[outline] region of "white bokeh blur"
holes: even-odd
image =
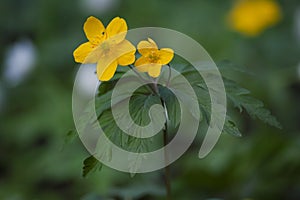
[[[90,97],[94,95],[95,93],[95,83],[99,81],[95,72],[96,70],[95,64],[85,64],[78,75],[77,80],[79,84],[77,88],[76,88],[81,95],[85,97]]]
[[[15,86],[21,83],[28,75],[31,72],[35,65],[37,56],[36,53],[36,49],[34,45],[31,40],[27,39],[21,39],[13,44],[12,46],[7,49],[4,60],[4,68],[3,77],[6,83],[10,86]]]
[[[86,13],[91,14],[98,15],[105,14],[113,10],[119,6],[120,2],[120,0],[79,0],[80,8],[82,8],[82,11]]]

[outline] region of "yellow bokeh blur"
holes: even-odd
[[[276,1],[272,0],[240,0],[242,1],[237,1],[229,13],[228,18],[229,24],[231,28],[240,33],[247,36],[256,36],[263,32],[266,29],[275,24],[279,22],[281,18],[281,14],[280,7]]]

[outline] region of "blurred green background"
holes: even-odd
[[[89,155],[79,140],[64,146],[65,135],[69,130],[74,129],[71,107],[71,98],[73,82],[78,66],[73,60],[72,52],[80,44],[86,40],[82,28],[84,22],[88,16],[93,15],[99,18],[106,25],[113,17],[118,16],[125,18],[130,28],[149,26],[156,26],[170,28],[186,34],[198,41],[210,54],[215,61],[229,60],[246,69],[249,73],[245,74],[234,72],[230,73],[231,78],[250,90],[254,96],[262,100],[283,125],[283,130],[275,129],[255,120],[251,120],[247,114],[236,115],[243,137],[239,138],[223,134],[215,148],[204,160],[197,159],[197,152],[201,144],[195,143],[184,156],[172,164],[172,188],[175,199],[300,199],[300,105],[300,4],[298,0],[282,0],[278,2],[282,13],[282,19],[275,25],[254,37],[247,37],[230,29],[226,22],[226,18],[235,1],[162,0],[143,1],[125,0],[50,0],[2,0],[0,7],[0,60],[1,64],[0,79],[0,199],[9,200],[38,199],[80,199],[91,200],[112,198],[113,199],[164,199],[162,172],[158,171],[153,173],[137,175],[131,178],[129,174],[123,173],[104,167],[101,172],[95,172],[85,179],[81,177],[82,160]]]

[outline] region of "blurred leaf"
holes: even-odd
[[[90,193],[86,195],[81,198],[81,200],[111,200],[111,198],[107,198],[103,197],[100,195],[94,193]]]
[[[224,82],[226,89],[227,95],[229,100],[231,100],[235,107],[239,109],[241,113],[244,109],[253,119],[257,118],[266,123],[277,128],[282,128],[281,125],[274,116],[272,116],[270,111],[265,108],[264,109],[264,104],[259,100],[249,95],[251,93],[247,89],[243,88],[233,81],[228,79],[224,78]]]
[[[67,134],[66,135],[65,140],[65,144],[71,143],[78,135],[76,130],[69,130]]]
[[[165,191],[163,187],[157,185],[157,184],[142,183],[138,185],[132,185],[127,187],[119,188],[115,188],[110,190],[110,195],[119,197],[123,199],[139,199],[149,195],[149,196],[154,197],[161,196],[165,195]]]
[[[74,140],[78,135],[76,130],[69,130],[65,136],[64,142],[62,146],[61,150],[64,150],[65,146],[68,144],[72,143]]]
[[[225,75],[223,74],[231,73],[231,75],[233,71],[242,73],[250,75],[253,75],[253,73],[252,73],[243,66],[238,65],[228,60],[221,60],[223,61],[216,62],[216,64],[222,75],[223,76]]]
[[[91,172],[96,170],[97,169],[101,170],[102,166],[102,165],[94,156],[90,156],[84,160],[83,165],[84,163],[83,169],[82,176],[85,177]]]

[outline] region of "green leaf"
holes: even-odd
[[[198,83],[202,79],[199,73],[192,67],[188,65],[184,64],[174,65],[175,69],[182,74],[177,76],[178,75],[172,76],[170,82],[171,90],[163,87],[159,87],[162,99],[166,101],[169,104],[174,102],[169,101],[177,100],[176,93],[181,102],[184,102],[183,105],[186,105],[186,109],[190,112],[191,115],[197,119],[202,120],[202,113],[193,105],[197,105],[198,101],[197,96],[198,96],[197,92],[193,91],[195,84]],[[160,78],[166,82],[167,82],[169,75],[169,70],[163,70]],[[169,107],[175,110],[174,114],[178,116],[179,104],[175,103],[178,105],[169,105]],[[180,121],[180,117],[174,120],[174,125],[178,125],[178,121]],[[186,79],[190,82],[188,84],[181,75],[184,75]]]
[[[94,156],[90,156],[84,160],[83,165],[84,165],[83,168],[82,176],[85,177],[91,172],[96,170],[97,169],[101,170],[102,166],[102,165]]]
[[[111,99],[112,91],[116,82],[116,80],[113,81],[109,81],[101,83],[98,89],[98,93],[94,100],[96,102],[92,102],[93,100],[90,101],[87,106],[82,115],[78,124],[77,124],[79,129],[79,133],[84,132],[86,126],[91,124],[92,123],[98,123],[98,121],[92,121],[94,118],[94,113],[95,111],[98,119],[103,113],[105,111],[111,108]],[[95,107],[92,106],[94,103]]]
[[[72,143],[73,141],[78,135],[76,130],[69,130],[65,136],[64,142],[61,148],[61,151],[63,151],[66,145]]]
[[[147,148],[148,148],[147,144],[152,140],[149,139],[138,139],[129,135],[124,133],[116,124],[115,120],[119,120],[123,120],[124,115],[116,116],[118,118],[116,119],[113,116],[110,109],[108,109],[100,116],[99,121],[101,126],[108,138],[112,140],[116,144],[131,151],[136,152],[147,152]],[[130,98],[129,105],[129,111],[132,119],[137,125],[144,126],[150,123],[149,110],[153,104],[161,104],[159,97],[148,93],[144,94],[143,88],[136,91]],[[123,101],[114,105],[114,109],[122,109],[123,105]],[[156,118],[155,120],[160,119],[153,115],[152,118]],[[134,131],[129,126],[128,130]]]
[[[245,74],[252,75],[254,74],[248,71],[250,70],[246,70],[248,69],[244,67],[231,62],[232,61],[227,60],[223,60],[216,63],[216,64],[222,75],[223,76],[228,73],[229,75],[231,72],[231,75],[233,71],[236,72],[242,73]]]
[[[233,81],[232,80],[224,79],[224,83],[225,85],[228,98],[241,113],[244,109],[253,119],[257,118],[266,123],[277,128],[282,128],[281,125],[274,116],[272,116],[270,111],[265,108],[264,109],[264,104],[259,100],[251,96],[250,95],[250,91],[246,90],[248,89],[243,88]]]
[[[78,135],[76,130],[69,130],[66,135],[64,143],[65,145],[71,143]]]
[[[224,132],[230,134],[234,136],[241,137],[242,135],[239,130],[237,126],[233,120],[231,120],[231,119],[227,114],[225,121],[225,123],[223,129]]]
[[[250,91],[240,86],[235,82],[223,77],[225,87],[228,100],[233,103],[234,107],[238,108],[241,113],[244,109],[253,119],[257,118],[266,123],[277,128],[281,128],[280,124],[275,117],[271,115],[270,111],[265,108],[263,103],[250,95]],[[209,123],[210,117],[210,111],[211,107],[210,102],[210,98],[207,87],[203,79],[199,73],[190,65],[179,65],[179,70],[186,78],[192,85],[197,95],[200,109],[202,113],[207,124]],[[241,134],[237,127],[235,123],[230,117],[227,112],[227,115],[224,126],[223,132],[231,134],[236,136],[240,136]],[[234,70],[241,72],[247,72],[231,63],[226,61],[220,63],[222,69]],[[173,66],[177,69],[177,65]]]
[[[101,134],[97,142],[95,153],[96,157],[104,160],[109,161],[112,157],[111,144],[107,144],[103,138],[106,137],[112,142],[116,145],[119,146],[125,150],[132,152],[142,153],[156,150],[160,144],[162,136],[160,132],[153,137],[149,138],[141,138],[133,137],[123,132],[117,125],[115,121],[116,120],[122,120],[122,114],[115,119],[112,113],[111,108],[110,108],[103,111],[98,120],[103,131],[105,132],[105,136]],[[129,105],[129,109],[132,119],[137,125],[144,126],[150,122],[149,111],[152,105],[161,103],[159,97],[155,95],[147,93],[145,95],[145,91],[143,88],[139,88],[130,98]],[[127,158],[132,161],[128,167],[129,171],[133,175],[136,170],[140,167],[141,163],[145,158],[139,156]],[[114,109],[122,109],[124,106],[123,101],[122,101],[113,105]],[[157,120],[159,117],[151,116]]]
[[[175,133],[176,130],[180,123],[181,119],[181,110],[180,105],[176,97],[170,90],[165,87],[159,87],[159,92],[163,101],[165,102],[166,108],[168,113],[169,119],[167,123],[168,127],[168,133],[173,134],[171,133]]]
[[[131,101],[129,109],[130,109],[130,113],[133,119],[138,125],[143,126],[144,126],[151,122],[150,121],[149,115],[148,113],[151,106],[155,104],[161,104],[159,97],[156,95],[149,94],[143,95],[145,94],[135,94],[131,97]]]
[[[112,91],[118,79],[112,81],[102,83],[99,88],[99,93],[95,100],[96,112],[99,120],[93,123],[100,123],[102,129],[111,142],[128,151],[141,153],[153,151],[162,146],[162,131],[151,138],[141,138],[133,137],[123,132],[117,125],[111,111],[111,106],[121,110],[124,98],[128,98],[125,91],[124,95],[118,96],[118,101],[111,105],[111,99]],[[132,119],[137,125],[144,126],[150,122],[149,110],[152,105],[157,104],[161,104],[160,98],[164,101],[169,115],[168,128],[171,133],[175,133],[178,126],[181,120],[181,112],[180,105],[175,95],[168,89],[162,86],[159,86],[160,97],[153,94],[146,85],[138,89],[130,98],[129,105],[129,111]],[[234,82],[224,78],[224,82],[228,100],[232,102],[234,107],[238,108],[241,113],[244,109],[251,117],[260,119],[265,122],[276,127],[280,127],[279,122],[272,116],[268,110],[264,108],[262,102],[250,96],[250,92],[246,89],[241,87]],[[204,119],[204,123],[209,124],[211,112],[211,104],[208,89],[201,75],[190,65],[173,65],[191,84],[196,94],[201,113]],[[104,139],[98,138],[95,154],[99,158],[109,160],[113,157],[110,145],[103,144]],[[227,113],[225,122],[222,132],[236,136],[242,136],[236,124]],[[132,161],[129,167],[129,172],[135,172],[145,158],[139,157],[127,158]],[[87,115],[86,122],[90,122],[89,113],[92,111],[86,111]],[[132,77],[127,79],[129,86],[134,80]],[[162,76],[167,76],[167,70],[162,72]],[[89,166],[93,166],[95,164],[89,160]],[[122,119],[122,114],[117,116],[118,120]],[[189,94],[183,93],[189,99]],[[193,112],[192,108],[189,112]],[[123,72],[120,72],[120,77]],[[135,130],[127,129],[133,131]],[[86,167],[88,169],[91,167]]]

